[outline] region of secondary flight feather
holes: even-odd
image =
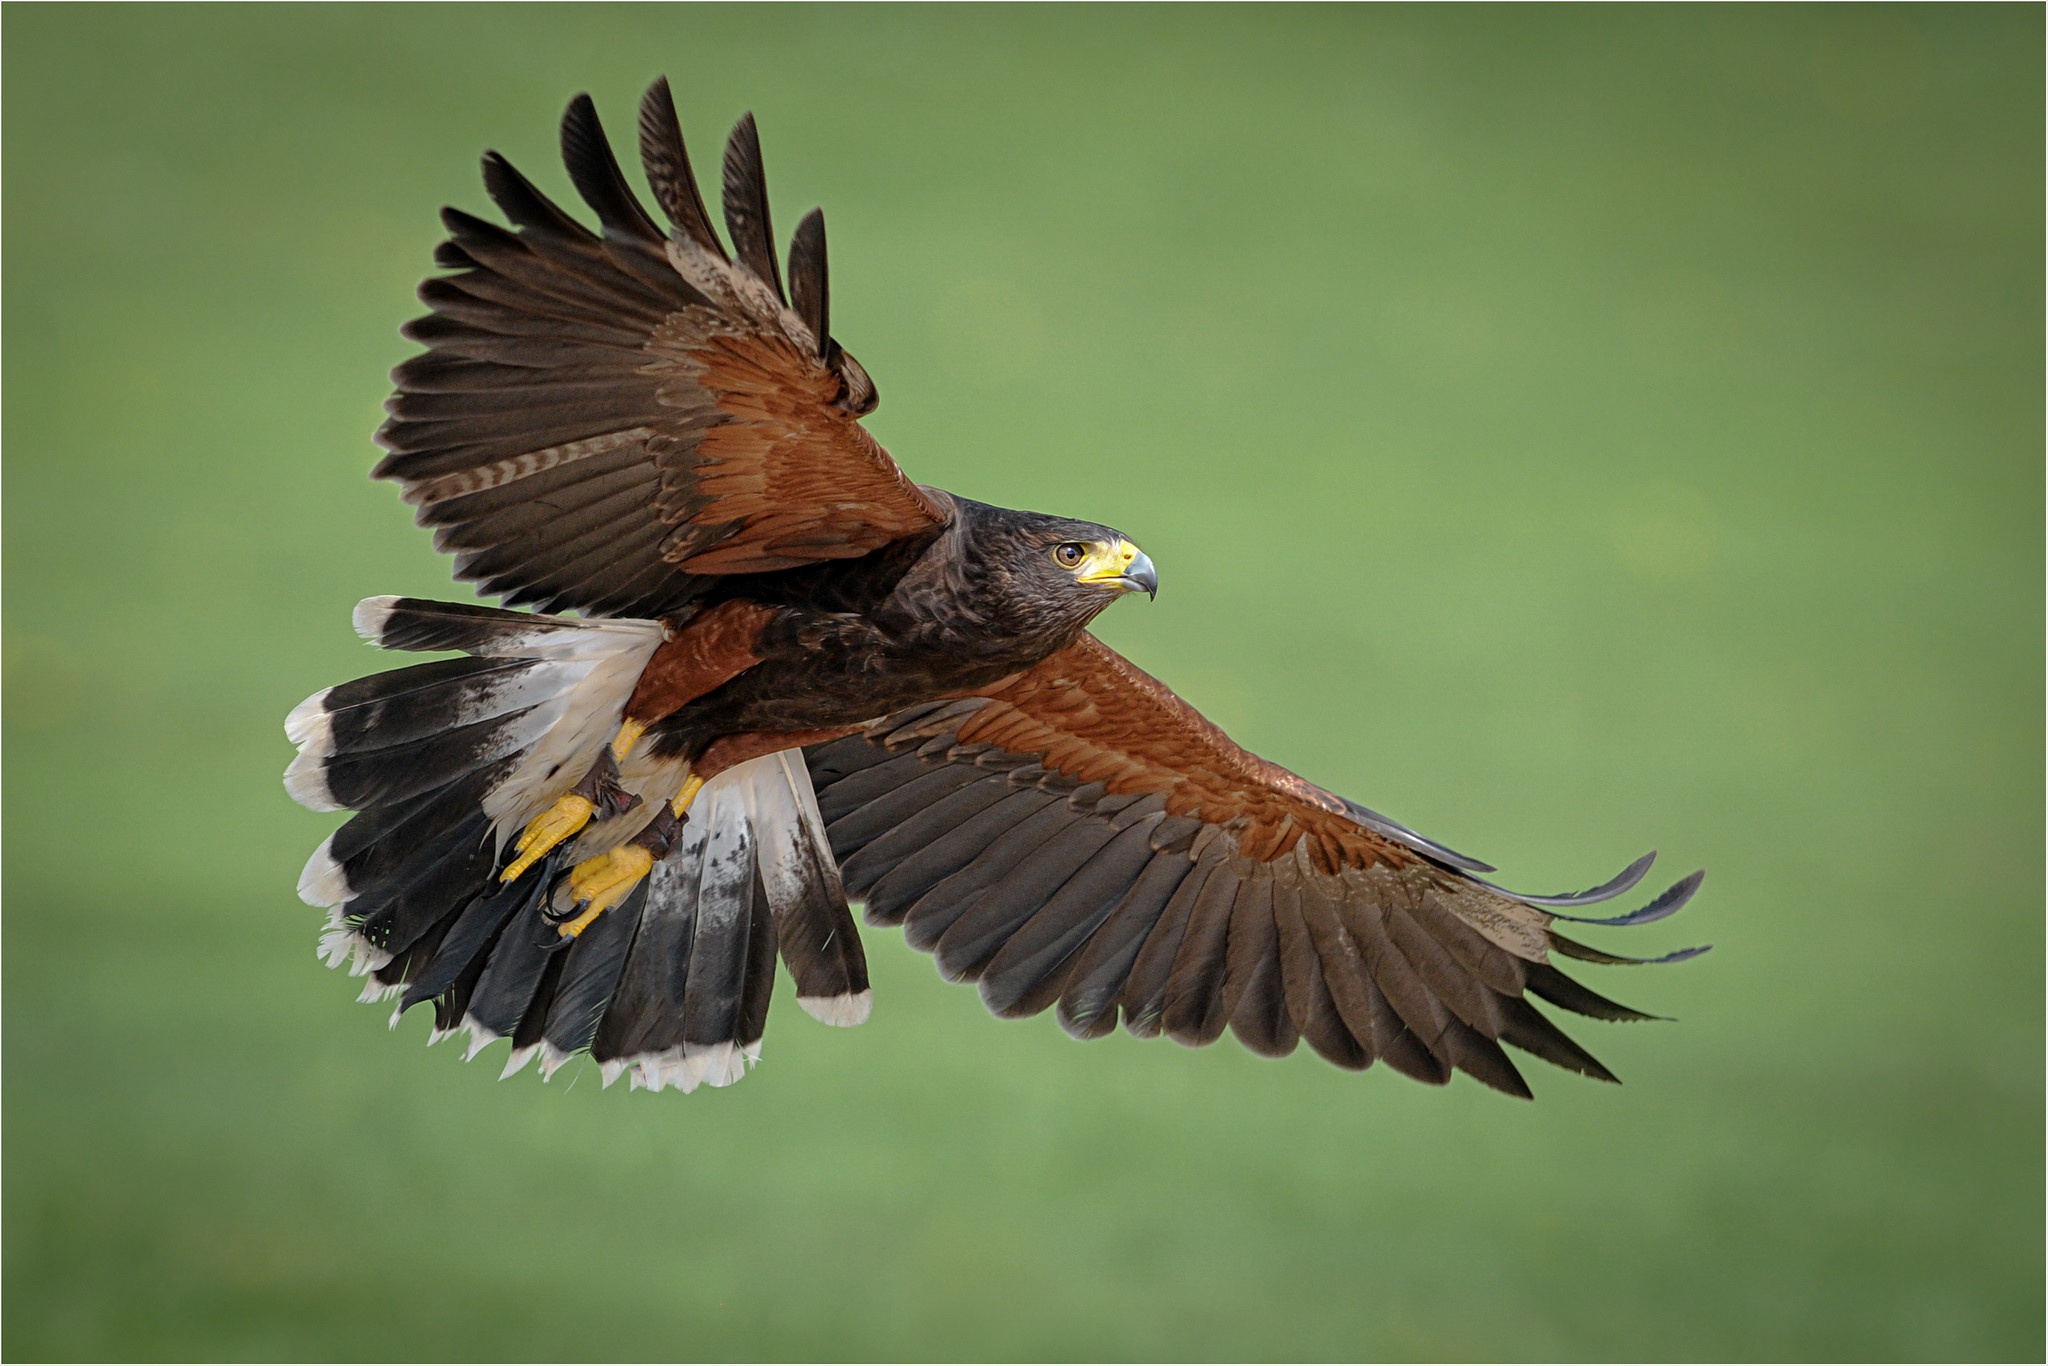
[[[824,215],[807,214],[778,262],[757,130],[745,116],[727,141],[720,186],[729,250],[707,213],[666,82],[655,82],[639,111],[641,165],[666,231],[629,186],[587,96],[571,101],[561,129],[565,166],[598,225],[587,227],[492,153],[483,180],[509,227],[453,210],[408,336],[426,349],[397,367],[376,477],[394,480],[464,578],[507,608],[376,597],[358,606],[356,628],[379,647],[456,655],[335,686],[292,711],[287,791],[310,808],[355,812],[308,862],[299,892],[330,915],[322,955],[368,979],[364,997],[433,1008],[436,1034],[467,1032],[470,1054],[509,1038],[508,1075],[538,1056],[544,1073],[587,1051],[605,1076],[656,1090],[733,1082],[758,1060],[779,955],[807,1012],[835,1026],[863,1022],[872,999],[853,904],[905,936],[1004,1017],[1047,1011],[1081,1039],[1115,1028],[1205,1045],[1228,1030],[1257,1053],[1283,1057],[1301,1044],[1346,1069],[1384,1064],[1429,1083],[1462,1071],[1516,1096],[1529,1090],[1503,1045],[1583,1075],[1613,1077],[1530,1000],[1602,1019],[1647,1018],[1576,983],[1556,961],[1641,962],[1582,945],[1554,926],[1636,887],[1651,859],[1582,894],[1517,895],[1481,877],[1491,869],[1248,752],[1086,629],[1118,597],[1157,590],[1156,568],[1124,533],[1101,524],[999,508],[912,482],[859,422],[878,403],[874,381],[832,334]],[[1592,923],[1637,925],[1675,913],[1700,883],[1695,873],[1633,913]]]

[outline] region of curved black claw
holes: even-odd
[[[551,922],[543,915],[540,927],[534,935],[534,945],[549,955],[567,950],[579,941],[576,937],[561,934],[559,926],[566,922],[559,921]]]
[[[578,902],[567,908],[558,907],[555,903],[556,893],[567,881],[572,868],[561,859],[555,868],[549,870],[551,875],[543,884],[546,889],[539,902],[539,916],[534,941],[537,946],[551,953],[566,949],[576,942],[576,937],[561,934],[561,927],[573,921],[586,908],[587,902]]]

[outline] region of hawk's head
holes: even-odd
[[[1056,646],[1073,637],[1109,604],[1133,590],[1156,596],[1158,577],[1152,562],[1124,533],[1105,525],[1061,517],[976,506],[962,519],[967,533],[962,544],[977,606],[997,628],[1018,640]]]

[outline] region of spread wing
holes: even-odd
[[[666,81],[656,81],[641,105],[640,134],[645,175],[674,229],[664,236],[626,184],[587,95],[570,103],[561,130],[568,173],[601,224],[595,233],[558,208],[495,152],[484,159],[485,188],[513,225],[510,230],[450,208],[436,262],[453,273],[426,279],[418,293],[432,311],[404,331],[429,349],[395,369],[376,477],[396,479],[462,577],[511,602],[616,615],[659,617],[697,596],[707,576],[758,572],[865,554],[893,540],[930,531],[948,519],[945,497],[914,486],[857,421],[877,404],[868,375],[830,336],[824,221],[815,210],[799,224],[790,247],[788,295],[775,256],[758,138],[751,115],[740,120],[725,149],[723,207],[736,261],[713,230],[689,164]]]
[[[1634,961],[1588,948],[1552,929],[1562,910],[1606,900],[1633,888],[1650,866],[1648,855],[1601,888],[1556,898],[1515,895],[1479,878],[1488,869],[1244,750],[1165,687],[1089,636],[984,695],[909,709],[809,752],[813,783],[847,887],[875,924],[899,924],[950,980],[977,980],[984,1000],[998,1016],[1032,1015],[1054,1004],[1069,1033],[1095,1038],[1116,1026],[1200,1046],[1229,1028],[1257,1053],[1285,1056],[1304,1038],[1323,1057],[1354,1070],[1379,1060],[1423,1081],[1445,1083],[1455,1068],[1517,1096],[1529,1091],[1501,1044],[1605,1081],[1614,1078],[1532,1004],[1529,997],[1603,1020],[1648,1018],[1578,985],[1553,964],[1559,955],[1600,962],[1677,961],[1704,949]],[[1701,881],[1695,873],[1637,912],[1593,924],[1643,924],[1678,911]]]

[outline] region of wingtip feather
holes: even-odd
[[[305,904],[322,909],[341,906],[353,895],[345,871],[331,855],[332,835],[318,846],[305,865],[297,885],[297,893]]]
[[[1551,911],[1556,918],[1582,924],[1622,927],[1652,923],[1675,914],[1689,902],[1703,881],[1706,870],[1700,869],[1680,880],[1640,909],[1622,916],[1607,918],[1581,917]]]
[[[398,595],[381,595],[363,599],[356,606],[352,615],[353,626],[360,637],[372,644],[380,644],[384,628],[402,600]]]
[[[288,767],[283,777],[283,784],[287,793],[294,801],[310,810],[324,812],[344,809],[329,788],[325,773],[326,755],[316,751],[309,751],[299,755]]]
[[[288,739],[302,750],[310,746],[318,746],[324,749],[331,745],[331,723],[326,705],[327,699],[333,690],[330,686],[312,695],[292,709],[285,719],[284,728]]]
[[[872,1005],[872,989],[828,997],[798,996],[798,1004],[812,1017],[829,1026],[838,1027],[855,1027],[865,1022],[870,1016]]]

